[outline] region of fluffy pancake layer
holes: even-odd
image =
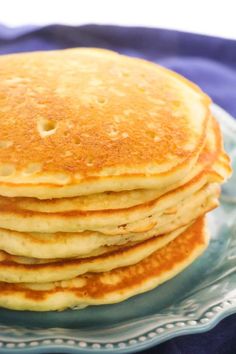
[[[198,217],[218,206],[218,201],[219,189],[217,185],[206,186],[183,205],[182,204],[180,209],[167,210],[158,223],[152,228],[146,231],[139,231],[116,235],[108,235],[96,232],[72,233],[41,234],[39,233],[23,233],[4,229],[0,229],[0,249],[14,255],[38,258],[41,259],[58,258],[85,257],[93,252],[105,252],[104,247],[117,245],[122,246],[129,242],[140,242],[156,235],[161,235],[172,231],[184,225],[186,225]]]
[[[77,200],[70,201],[70,199],[47,201],[28,200],[27,198],[0,198],[0,205],[1,209],[0,218],[0,227],[21,232],[38,232],[42,233],[71,232],[97,231],[104,234],[113,235],[118,235],[124,233],[147,231],[155,226],[163,211],[173,206],[194,193],[205,184],[213,182],[223,182],[230,170],[221,143],[218,126],[212,118],[209,130],[207,143],[200,156],[195,170],[190,179],[189,174],[182,182],[179,187],[170,191],[154,191],[152,200],[151,196],[148,192],[144,198],[148,197],[146,202],[126,208],[121,208],[118,202],[116,210],[113,199],[113,195],[104,197],[108,204],[113,204],[111,209],[103,209],[97,210],[96,200],[96,196],[91,197],[88,204],[95,199],[95,208],[90,204],[90,210],[76,209]],[[141,194],[142,196],[142,191],[136,191],[136,201]],[[120,196],[114,195],[114,201],[118,200]],[[124,191],[121,198],[129,198],[124,196]],[[195,171],[199,172],[194,178]],[[102,195],[98,196],[102,201]]]
[[[208,244],[208,235],[205,227],[204,218],[200,218],[180,235],[169,243],[164,247],[155,251],[141,261],[131,266],[126,266],[106,272],[97,273],[97,274],[90,273],[76,277],[74,279],[48,283],[33,283],[11,284],[3,282],[0,283],[0,306],[12,309],[21,310],[46,311],[51,310],[61,310],[69,307],[108,304],[115,303],[144,292],[150,290],[173,277],[194,261],[206,248]]]
[[[79,275],[86,273],[96,273],[105,272],[110,270],[135,264],[147,257],[154,252],[163,247],[174,239],[186,229],[187,225],[168,234],[157,237],[154,237],[134,245],[125,245],[125,247],[121,247],[117,250],[109,251],[103,255],[93,257],[89,257],[81,259],[59,260],[52,260],[51,258],[49,263],[43,262],[37,259],[12,256],[4,252],[0,252],[0,281],[3,281],[11,283],[31,282],[40,283],[71,279]]]

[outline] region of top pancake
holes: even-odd
[[[183,178],[194,165],[204,144],[209,113],[209,98],[195,86],[180,76],[159,66],[139,59],[129,58],[106,50],[96,49],[69,49],[71,50],[17,54],[0,57],[0,127],[1,131],[0,150],[0,195],[34,197],[43,199],[67,197],[111,191],[131,190],[141,188],[160,188],[176,183]]]

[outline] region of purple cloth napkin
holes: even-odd
[[[90,25],[75,27],[56,25],[39,28],[33,26],[15,29],[9,29],[0,25],[0,54],[26,51],[43,50],[84,46],[89,47],[99,47],[112,49],[131,56],[136,56],[157,62],[182,74],[196,83],[211,96],[214,101],[236,117],[236,41],[182,32],[159,29]],[[236,315],[232,315],[223,321],[214,329],[206,333],[179,337],[148,350],[144,353],[167,354],[236,354]]]

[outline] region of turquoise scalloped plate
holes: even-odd
[[[43,313],[23,312],[17,312],[0,309],[0,353],[8,354],[47,353],[128,353],[142,350],[177,336],[201,332],[209,330],[225,317],[236,312],[236,178],[234,174],[231,179],[223,188],[221,206],[209,216],[209,221],[212,237],[208,250],[196,261],[182,273],[156,289],[145,294],[134,297],[120,304],[97,307],[91,307],[81,310]],[[224,136],[226,149],[229,153],[236,168],[236,122],[227,113],[214,104],[212,108],[214,114],[221,124]]]

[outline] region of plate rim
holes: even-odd
[[[201,314],[197,313],[196,316],[182,320],[175,319],[163,325],[163,323],[145,331],[145,327],[142,333],[124,340],[120,340],[107,343],[96,341],[86,341],[82,339],[71,336],[56,335],[43,337],[39,339],[25,340],[20,340],[14,339],[14,335],[10,342],[1,332],[1,325],[0,328],[0,353],[9,354],[19,354],[28,353],[35,354],[46,353],[48,354],[57,352],[70,354],[77,353],[91,354],[92,353],[128,353],[137,352],[152,347],[161,343],[179,336],[207,332],[216,326],[220,321],[236,312],[236,293],[221,301],[209,305]],[[226,127],[236,132],[236,122],[233,117],[217,104],[212,103],[212,112],[220,121],[223,120]],[[143,318],[145,321],[154,317],[151,315]],[[131,324],[134,321],[128,321],[125,325]],[[143,322],[141,320],[137,322]],[[177,323],[183,323],[180,325]]]

